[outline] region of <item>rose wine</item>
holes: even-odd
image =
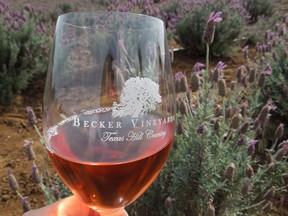
[[[173,118],[158,118],[146,115],[145,118],[121,120],[113,119],[109,113],[101,114],[76,117],[69,122],[61,123],[57,126],[57,132],[52,135],[48,140],[49,155],[53,165],[65,183],[75,195],[79,197],[89,206],[102,211],[120,208],[127,205],[136,199],[148,188],[158,175],[164,164],[169,154],[173,139]]]

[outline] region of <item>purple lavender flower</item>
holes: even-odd
[[[205,216],[215,216],[215,209],[213,205],[212,206],[212,201],[211,199],[208,203],[208,205],[206,211]]]
[[[181,72],[179,72],[175,74],[175,89],[176,93],[182,92],[181,91],[181,81],[182,77],[186,76]]]
[[[269,42],[267,42],[267,52],[271,52],[272,50],[272,44],[269,40]]]
[[[241,147],[242,146],[243,146],[246,140],[246,136],[245,135],[241,135],[239,139],[237,141],[237,146]]]
[[[23,145],[26,155],[29,161],[30,160],[35,160],[36,156],[34,151],[32,147],[33,142],[31,141],[25,140],[24,145]]]
[[[230,163],[226,169],[224,175],[226,179],[226,180],[231,181],[232,181],[233,178],[236,171],[236,168],[234,163]]]
[[[11,168],[8,168],[8,183],[11,190],[15,192],[18,190],[19,186],[19,185],[14,175],[13,174],[13,173]]]
[[[187,92],[188,90],[188,84],[187,77],[181,72],[179,72],[175,74],[175,88],[177,93],[182,92]]]
[[[176,129],[176,133],[180,135],[184,134],[184,126],[183,122],[179,121],[181,122],[178,122]]]
[[[227,68],[227,65],[221,61],[219,61],[216,66],[216,68],[220,71],[222,71],[226,66]]]
[[[267,201],[271,201],[273,198],[275,194],[275,187],[273,186],[265,193],[263,198]]]
[[[246,46],[242,49],[244,57],[245,58],[247,59],[248,57],[248,52],[249,46],[248,45]]]
[[[187,114],[188,110],[186,102],[183,100],[181,100],[178,105],[180,107],[178,109],[181,114],[183,115]]]
[[[271,40],[271,34],[272,32],[269,28],[265,33],[265,39],[267,40]]]
[[[284,132],[284,124],[280,123],[282,124],[279,124],[275,131],[275,134],[274,135],[276,139],[278,139],[282,137]]]
[[[242,134],[246,134],[247,131],[250,125],[250,121],[248,120],[246,120],[241,126],[239,130],[239,133]]]
[[[203,123],[201,123],[197,130],[198,133],[200,134],[204,134],[206,130],[205,124]]]
[[[180,92],[187,92],[188,90],[188,83],[187,78],[184,74],[180,79],[179,83],[180,81]]]
[[[273,157],[270,150],[266,149],[265,148],[265,152],[264,150],[267,164],[271,164],[273,161]]]
[[[264,73],[260,73],[258,80],[258,86],[261,88],[264,86],[266,77]]]
[[[202,71],[202,68],[206,67],[204,66],[206,65],[198,62],[193,66],[192,71],[198,73],[196,72]]]
[[[279,200],[278,202],[277,200],[276,206],[277,208],[281,208],[284,207],[285,200],[284,196],[281,196]]]
[[[32,126],[33,126],[37,123],[37,119],[35,114],[32,108],[32,107],[29,106],[27,107],[26,108],[28,123]]]
[[[258,118],[259,122],[262,126],[265,125],[266,119],[268,118],[270,110],[271,109],[269,105],[267,104],[261,109],[260,114],[259,113],[257,120]]]
[[[236,81],[232,80],[234,81],[231,81],[230,86],[230,90],[233,91],[234,91],[234,90],[236,86]]]
[[[238,112],[236,112],[233,116],[230,123],[230,129],[236,129],[234,130],[238,129],[241,119],[241,114]]]
[[[239,67],[238,67],[236,71],[236,76],[239,84],[240,82],[241,84],[242,77],[247,71],[246,67],[243,65]]]
[[[30,211],[31,209],[30,205],[28,201],[28,197],[26,196],[27,197],[23,197],[21,198],[22,204],[23,213]]]
[[[266,75],[271,75],[272,74],[272,70],[265,70],[260,73],[262,73]]]
[[[213,125],[213,128],[215,132],[218,132],[220,128],[220,124],[218,119],[216,119]]]
[[[288,140],[285,140],[281,142],[278,147],[281,148],[283,148],[288,147]]]
[[[50,190],[51,190],[51,193],[55,199],[55,200],[59,200],[60,198],[60,192],[57,187],[53,185]]]
[[[37,184],[41,183],[41,177],[39,171],[38,172],[38,167],[35,165],[33,165],[32,168],[32,179],[35,184]]]
[[[252,183],[248,180],[241,188],[241,190],[242,196],[246,198],[247,197],[249,192],[252,187]]]
[[[0,12],[3,13],[7,8],[7,7],[4,3],[0,2]]]
[[[172,208],[173,204],[173,203],[175,200],[175,198],[171,198],[170,196],[166,198],[165,203],[165,208],[168,209]]]
[[[202,41],[206,44],[212,44],[214,39],[215,29],[215,23],[221,22],[222,21],[221,14],[222,16],[222,12],[216,12],[218,13],[212,12],[209,16],[207,21],[205,29],[203,34]]]
[[[222,12],[220,12],[214,13],[216,12],[211,12],[208,19],[207,23],[212,22],[216,22],[214,23],[221,22],[222,21],[222,17],[221,19]]]
[[[287,26],[288,24],[288,12],[287,14],[286,12],[284,21]]]
[[[190,80],[190,87],[192,92],[197,92],[199,90],[200,84],[200,79],[198,74],[194,73],[193,73]]]
[[[255,152],[255,147],[258,142],[258,140],[251,140],[251,141],[248,147],[247,152],[248,156],[252,156]]]
[[[240,81],[242,85],[246,88],[247,87],[247,83],[246,78],[244,75],[241,79],[241,81]]]
[[[256,73],[256,69],[253,69],[249,71],[249,76],[248,81],[249,83],[253,83],[255,81]]]
[[[175,74],[175,80],[179,80],[185,75],[181,72],[179,72]]]
[[[288,146],[286,146],[281,148],[276,152],[275,156],[275,160],[278,161],[282,161],[285,155],[287,154],[288,150]]]
[[[288,45],[286,46],[285,46],[284,50],[286,54],[287,57],[288,53]]]
[[[220,79],[219,81],[218,79],[218,95],[223,96],[221,97],[225,97],[226,93],[226,83],[224,79]]]
[[[246,173],[249,179],[250,178],[254,175],[254,170],[251,165],[248,164],[246,169]]]
[[[219,117],[223,115],[223,110],[221,106],[221,105],[218,104],[215,109],[214,115],[216,116],[214,117]]]

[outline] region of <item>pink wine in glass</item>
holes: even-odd
[[[81,197],[84,202],[91,207],[102,210],[109,209],[116,209],[126,206],[135,200],[148,188],[158,175],[162,168],[169,154],[173,139],[173,117],[165,119],[151,115],[145,115],[145,120],[128,118],[120,121],[111,117],[111,113],[102,113],[99,114],[76,117],[69,122],[61,123],[57,125],[55,132],[49,139],[49,155],[53,165],[63,180],[75,195]],[[125,125],[132,124],[133,129],[127,130]]]

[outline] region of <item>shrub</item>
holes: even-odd
[[[282,142],[278,148],[274,143],[272,147],[264,137],[270,124],[270,116],[275,108],[274,102],[270,99],[263,105],[258,101],[265,90],[265,81],[271,73],[271,68],[263,67],[249,58],[246,46],[244,52],[248,64],[240,67],[236,72],[237,81],[232,81],[230,90],[226,86],[224,77],[225,65],[222,61],[212,70],[208,70],[209,62],[207,57],[206,70],[196,69],[191,71],[190,91],[186,92],[178,88],[178,121],[176,138],[174,146],[165,167],[156,181],[152,186],[129,210],[137,215],[258,215],[275,211],[284,206],[283,199],[287,190],[285,180],[287,176],[287,156],[283,156],[288,152],[287,140]],[[175,76],[176,87],[181,85],[184,74]],[[277,132],[278,136],[274,138],[275,144],[282,134]],[[275,132],[275,128],[269,130]]]
[[[185,3],[187,1],[179,1],[176,14],[178,22],[169,26],[171,29],[175,28],[175,37],[178,42],[184,47],[190,50],[194,53],[202,56],[205,52],[205,47],[202,42],[202,34],[204,30],[206,19],[211,11],[222,11],[223,15],[224,21],[218,25],[216,27],[215,41],[211,47],[211,53],[217,55],[226,55],[229,47],[242,31],[245,23],[244,14],[246,17],[245,11],[240,7],[236,7],[234,2],[228,1],[223,1],[220,3],[215,3],[208,0],[203,2],[195,1],[192,5],[188,7]]]
[[[62,12],[62,13],[66,13],[71,12],[74,10],[72,5],[69,3],[60,3],[59,2],[58,7]]]
[[[99,4],[103,6],[107,6],[111,4],[111,0],[101,0],[97,2],[99,3]],[[92,0],[92,1],[93,1],[94,0]]]
[[[266,32],[265,37],[262,33],[262,37],[264,41],[263,43],[258,43],[255,49],[257,53],[256,59],[259,63],[262,68],[270,67],[273,72],[266,80],[265,87],[262,92],[263,92],[262,101],[272,98],[277,108],[274,112],[272,120],[272,124],[277,125],[285,119],[288,119],[288,97],[287,99],[288,91],[288,48],[287,44],[288,40],[288,36],[286,30],[288,23],[288,14],[286,14],[286,17],[282,17],[274,26]],[[288,139],[288,125],[285,123],[286,133],[284,139]],[[265,137],[272,140],[273,134],[267,134],[267,136],[270,135],[270,137]]]
[[[48,41],[47,37],[43,36],[44,28],[43,26],[37,24],[38,22],[32,17],[30,17],[29,13],[26,9],[22,13],[18,11],[14,12],[9,11],[7,6],[5,6],[5,13],[0,13],[1,26],[0,27],[0,103],[9,103],[15,94],[20,93],[20,91],[26,88],[30,80],[36,75],[45,72],[46,70],[48,54],[48,49],[47,47]],[[25,12],[29,14],[25,17]]]
[[[69,3],[60,3],[51,11],[50,12],[50,18],[54,24],[55,23],[56,23],[58,16],[60,16],[62,14],[72,12],[77,10],[75,6]]]
[[[243,44],[243,46],[248,45],[256,45],[257,42],[262,43],[266,42],[264,37],[259,37],[259,35],[263,35],[263,31],[264,32],[274,26],[278,20],[279,20],[280,16],[275,15],[272,17],[262,17],[264,16],[258,17],[258,18],[257,22],[252,25],[245,25],[243,33],[241,36],[242,39],[244,39]]]
[[[129,11],[141,13],[161,18],[164,22],[168,30],[168,35],[173,34],[174,38],[185,48],[199,55],[203,55],[205,52],[205,48],[201,40],[201,36],[204,30],[206,18],[211,11],[222,11],[225,18],[225,21],[218,26],[215,37],[215,42],[211,48],[211,53],[217,55],[223,55],[227,54],[228,48],[242,31],[247,17],[247,12],[241,5],[239,1],[231,1],[227,0],[215,2],[211,0],[198,1],[196,0],[191,1],[181,0],[180,1],[170,0],[158,4],[154,4],[153,0],[147,1],[143,1],[131,1],[124,3],[117,1],[109,7],[109,10]]]
[[[126,1],[122,2],[119,0],[118,0],[113,3],[115,4],[110,4],[108,8],[107,7],[108,11],[114,11],[116,10],[122,12],[132,12],[145,14],[147,15],[159,17],[160,15],[160,11],[158,6],[154,4],[154,1],[152,0],[146,0],[148,1],[140,0]]]
[[[266,17],[270,17],[273,15],[274,7],[274,3],[270,0],[243,0],[243,2],[244,6],[249,13],[250,17],[250,23],[253,24],[257,22],[259,17],[262,16]]]

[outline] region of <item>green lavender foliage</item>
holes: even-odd
[[[60,177],[56,174],[54,180],[54,184],[55,186],[59,192],[59,198],[64,198],[72,195],[72,193],[71,192],[63,182]]]
[[[277,189],[278,196],[287,190],[283,184],[284,179],[287,178],[288,170],[286,165],[287,161],[273,161],[273,165],[261,157],[264,153],[260,146],[266,145],[264,138],[259,140],[258,151],[261,153],[250,156],[247,155],[247,149],[250,143],[256,136],[255,132],[252,128],[253,121],[252,112],[257,107],[252,107],[252,102],[259,95],[252,96],[248,99],[251,105],[245,114],[241,118],[241,124],[245,120],[250,120],[251,124],[246,135],[246,140],[242,146],[237,145],[239,138],[239,128],[233,131],[230,126],[232,119],[224,116],[214,117],[215,105],[218,97],[212,94],[213,88],[209,85],[209,95],[208,100],[201,96],[206,94],[202,88],[196,98],[197,102],[193,109],[189,109],[186,115],[178,115],[178,120],[184,123],[185,127],[184,133],[180,135],[176,135],[176,143],[165,167],[162,171],[159,178],[137,203],[131,206],[133,212],[137,212],[137,215],[204,215],[209,200],[213,198],[213,204],[216,210],[216,215],[232,215],[259,214],[265,203],[263,199],[264,194],[274,185]],[[243,95],[238,94],[241,88],[240,84],[236,91],[231,93],[235,98],[228,99],[228,98],[223,99],[223,107],[231,107],[235,110],[241,107],[239,103]],[[236,168],[236,172],[231,182],[225,179],[225,170],[230,163],[234,163]],[[245,198],[241,193],[241,188],[249,180],[253,186]],[[166,209],[164,205],[165,199],[169,196],[175,198],[173,205],[170,209]],[[255,174],[250,180],[246,173],[246,168],[248,164],[254,167]],[[247,91],[261,91],[252,83],[247,89]],[[220,121],[219,130],[215,132],[214,125],[216,120]],[[198,129],[201,124],[206,128],[204,133],[200,134]],[[275,149],[270,151],[275,155]]]
[[[265,38],[263,37],[259,37],[259,35],[263,35],[263,31],[264,32],[268,29],[274,26],[277,22],[281,16],[280,14],[275,14],[271,17],[264,17],[262,16],[258,18],[257,22],[252,25],[245,25],[244,30],[242,33],[241,37],[244,39],[243,44],[248,45],[254,45],[258,42],[263,43],[265,42]]]
[[[202,35],[208,15],[213,11],[222,11],[225,19],[221,24],[216,27],[217,29],[215,37],[215,42],[211,47],[211,53],[217,55],[223,55],[227,54],[228,48],[239,35],[242,31],[248,14],[244,7],[242,7],[239,0],[233,1],[226,0],[217,2],[210,0],[197,1],[197,0],[188,1],[184,0],[177,1],[173,0],[168,0],[154,5],[153,1],[128,1],[126,2],[116,1],[108,7],[108,10],[116,10],[120,11],[141,13],[161,18],[164,22],[167,28],[168,35],[175,38],[175,40],[181,44],[184,48],[193,52],[197,55],[201,55],[205,54],[205,47],[202,42]]]
[[[60,3],[59,2],[58,7],[61,9],[62,13],[66,13],[74,11],[73,10],[73,6],[69,3]]]
[[[14,95],[18,93],[23,89],[26,88],[30,80],[36,75],[45,72],[45,59],[46,55],[43,51],[42,46],[45,41],[42,37],[39,36],[34,33],[34,26],[31,22],[27,22],[21,27],[20,31],[10,30],[8,31],[4,30],[2,26],[0,28],[0,36],[1,40],[0,45],[0,66],[1,70],[0,75],[0,103],[6,103],[10,102]]]
[[[62,14],[76,11],[77,9],[75,5],[68,3],[58,3],[56,6],[49,14],[50,17],[54,24],[55,23],[56,23],[58,16],[60,16]]]
[[[250,20],[251,24],[253,24],[257,22],[259,17],[262,16],[267,17],[271,17],[273,14],[275,7],[274,8],[274,3],[270,0],[243,0],[243,3],[250,15]]]
[[[275,128],[279,123],[283,123],[285,127],[283,139],[288,139],[288,125],[285,121],[288,117],[288,101],[287,97],[288,93],[288,48],[287,44],[288,40],[288,36],[286,31],[288,24],[288,14],[280,16],[278,20],[264,35],[262,32],[261,37],[258,37],[260,42],[256,47],[256,56],[255,58],[260,70],[265,70],[267,64],[271,66],[272,74],[266,77],[265,87],[262,89],[262,93],[260,99],[262,101],[267,101],[270,97],[278,108],[273,111],[270,127]],[[268,130],[265,138],[273,142],[274,130]],[[257,48],[264,45],[264,46],[269,45],[270,49],[263,52]]]
[[[96,3],[98,3],[103,6],[109,6],[107,5],[111,4],[111,0],[101,0]]]
[[[49,29],[47,24],[45,28],[39,17],[36,19],[36,12],[33,10],[29,11],[25,10],[16,14],[8,10],[10,10],[6,5],[6,13],[0,12],[0,40],[0,104],[8,104],[13,98],[14,95],[19,93],[28,86],[29,82],[38,74],[44,73],[46,70],[49,40],[43,33],[45,29]]]
[[[176,27],[175,39],[184,47],[188,49],[197,55],[205,55],[205,47],[202,42],[202,35],[204,30],[208,15],[213,11],[223,11],[223,22],[219,23],[216,27],[215,39],[214,42],[210,48],[212,54],[217,55],[227,55],[228,48],[232,45],[234,40],[239,36],[243,29],[245,22],[243,16],[238,9],[231,9],[231,4],[227,1],[222,1],[222,3],[215,3],[211,4],[211,1],[206,1],[206,4],[196,4],[193,8],[193,12],[189,13],[185,13],[185,15],[181,15],[181,20],[180,18],[175,27]],[[186,6],[179,3],[178,7]]]
[[[211,199],[217,215],[260,215],[268,202],[268,198],[265,195],[270,188],[275,187],[276,193],[273,200],[274,211],[278,210],[276,204],[281,196],[288,192],[284,181],[288,178],[287,156],[280,160],[276,160],[276,152],[280,150],[274,145],[269,147],[269,142],[265,137],[269,124],[269,117],[256,128],[255,124],[256,120],[261,114],[259,110],[262,106],[260,99],[266,87],[259,87],[257,79],[247,82],[252,68],[259,65],[247,56],[247,71],[241,74],[241,82],[238,82],[235,89],[231,90],[226,89],[226,97],[220,97],[217,93],[217,86],[206,70],[202,76],[202,87],[196,92],[187,97],[187,92],[178,93],[178,100],[183,101],[188,105],[185,114],[178,113],[178,122],[184,123],[184,131],[180,134],[176,134],[175,145],[165,166],[153,186],[128,210],[139,216],[150,215],[205,215],[207,204]],[[227,168],[232,162],[235,166],[235,173],[231,174],[232,178],[227,178]],[[172,207],[168,208],[163,204],[168,196],[174,199]],[[241,126],[246,120],[250,123],[245,133],[241,132]],[[248,176],[246,170],[248,165],[253,166],[254,175]],[[260,65],[256,72],[257,78],[264,68]],[[251,151],[251,143],[256,139],[255,150]],[[265,106],[274,107],[270,99]],[[249,182],[249,190],[244,190],[243,186]],[[241,137],[245,138],[243,144],[238,144]]]

